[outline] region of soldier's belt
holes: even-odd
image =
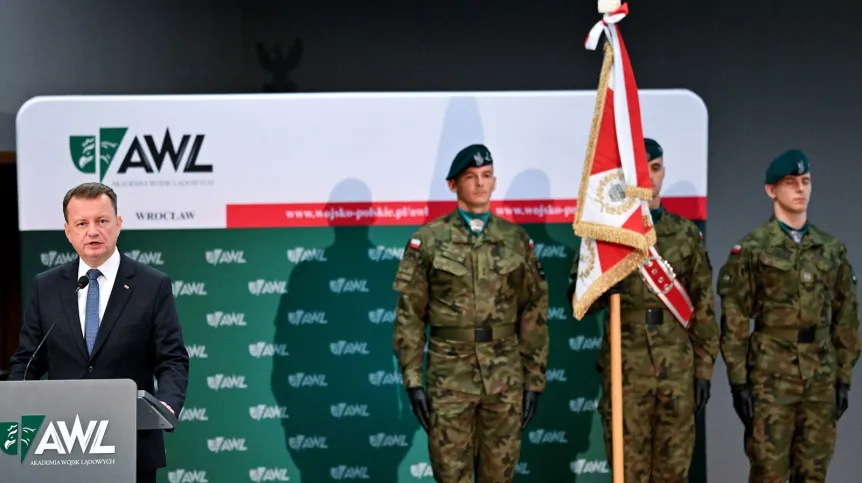
[[[487,342],[508,337],[516,333],[516,326],[513,324],[497,325],[490,327],[462,328],[458,327],[431,327],[431,337],[451,340],[463,342]]]
[[[648,325],[662,325],[664,318],[663,309],[647,309],[645,312],[645,323]]]
[[[669,263],[660,256],[656,248],[652,246],[649,250],[649,255],[639,267],[640,275],[649,289],[663,302],[674,317],[684,328],[688,329],[694,309],[687,291],[678,281]]]
[[[804,343],[814,343],[829,339],[831,336],[831,329],[827,326],[821,326],[809,327],[801,329],[786,328],[764,327],[755,324],[755,331],[780,339],[793,342]]]
[[[645,324],[652,327],[663,325],[665,321],[664,316],[665,309],[659,308],[652,308],[650,309],[643,309],[628,311],[622,314],[623,322],[636,325]]]

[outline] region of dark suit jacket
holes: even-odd
[[[170,406],[178,416],[184,404],[188,380],[189,360],[175,306],[170,278],[157,270],[137,262],[121,254],[119,268],[95,343],[92,356],[88,356],[82,331],[75,291],[77,279],[78,259],[36,275],[21,331],[18,349],[12,357],[8,381],[23,381],[27,362],[55,319],[56,324],[27,370],[26,380],[37,380],[45,374],[52,380],[129,378],[135,381],[139,390],[145,390]],[[137,441],[138,469],[154,469],[166,466],[166,458],[162,431],[139,431]],[[158,391],[154,391],[154,375],[158,383]]]

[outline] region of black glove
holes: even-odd
[[[836,386],[836,399],[837,411],[836,420],[840,419],[849,406],[849,392],[850,386],[846,384],[838,383]]]
[[[699,414],[706,406],[710,398],[710,392],[711,384],[709,380],[707,380],[696,378],[694,382],[695,415]]]
[[[622,279],[621,281],[617,282],[616,284],[606,291],[606,294],[610,295],[615,294],[623,294],[624,292],[624,287]]]
[[[624,288],[623,281],[621,281],[616,284],[604,292],[601,297],[597,300],[602,306],[606,306],[609,310],[610,306],[610,299],[613,294],[620,294],[620,295],[624,293]]]
[[[424,430],[428,433],[430,425],[429,404],[425,390],[421,387],[408,388],[408,394],[413,414],[416,416]]]
[[[534,415],[538,404],[539,392],[531,391],[525,391],[523,399],[523,415],[522,430],[530,421]]]
[[[733,385],[731,388],[734,409],[737,415],[748,430],[751,427],[753,419],[753,401],[750,388],[746,385]]]
[[[572,277],[569,285],[567,291],[567,299],[571,304],[574,300],[574,296],[576,291],[576,277]]]

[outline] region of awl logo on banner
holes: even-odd
[[[166,160],[170,162],[176,172],[191,173],[213,173],[213,165],[198,164],[198,158],[206,136],[202,134],[191,135],[187,134],[182,135],[178,145],[174,145],[170,131],[166,129],[161,145],[157,145],[153,136],[148,134],[138,137],[134,137],[116,173],[123,174],[134,167],[146,173],[161,172]],[[99,128],[99,135],[69,135],[70,159],[81,173],[97,174],[99,182],[103,181],[111,164],[115,158],[128,129],[127,127]]]

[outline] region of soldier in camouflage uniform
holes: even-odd
[[[688,328],[675,318],[672,312],[635,271],[609,292],[619,291],[620,296],[625,482],[630,483],[687,483],[695,440],[695,417],[706,405],[710,396],[710,385],[715,359],[719,351],[719,334],[714,312],[711,266],[699,230],[693,222],[665,210],[661,204],[660,194],[665,173],[662,148],[656,141],[646,138],[645,142],[653,193],[650,209],[657,237],[656,250],[671,266],[683,289],[688,293],[693,309]],[[609,324],[605,324],[603,342],[597,368],[602,374],[603,393],[600,405],[607,458],[612,458],[611,392]],[[570,300],[575,293],[579,260],[577,254],[571,269]],[[590,309],[591,313],[608,306],[608,298],[602,297]]]
[[[414,412],[429,436],[429,450],[434,477],[438,483],[471,483],[475,470],[476,483],[512,482],[520,452],[521,430],[533,416],[539,395],[544,389],[549,340],[547,325],[547,285],[542,267],[533,250],[532,241],[521,227],[491,214],[489,200],[495,186],[492,157],[485,145],[470,145],[457,153],[446,179],[450,188],[458,197],[458,209],[421,227],[408,243],[393,283],[398,295],[393,345]],[[427,369],[427,392],[422,388],[423,352],[426,345],[426,327],[430,327]]]
[[[837,421],[848,407],[848,395],[853,369],[860,355],[858,307],[855,276],[844,245],[831,235],[807,222],[807,206],[811,191],[809,161],[802,151],[791,150],[776,158],[766,170],[765,190],[773,201],[774,217],[745,236],[735,247],[719,272],[718,289],[722,304],[721,329],[721,350],[727,366],[734,407],[745,427],[745,449],[750,462],[749,482],[764,483],[804,482],[811,483],[825,482],[827,469],[834,450]],[[754,332],[750,334],[750,319],[754,319]]]

